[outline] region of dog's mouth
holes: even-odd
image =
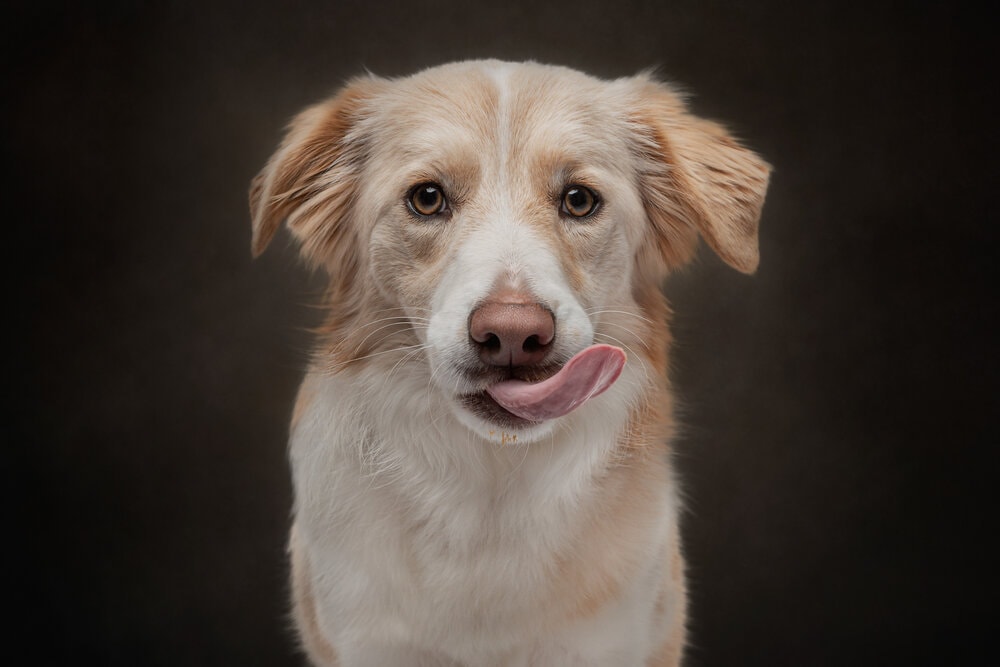
[[[513,370],[500,370],[503,375],[489,379],[484,390],[462,396],[461,401],[464,406],[486,420],[508,427],[523,427],[556,418],[569,413],[610,388],[621,374],[626,360],[626,354],[619,348],[608,345],[599,344],[589,346],[575,355],[562,366],[546,366],[516,375]]]
[[[537,421],[522,418],[507,410],[493,399],[486,390],[475,393],[462,395],[460,399],[461,405],[483,420],[512,431],[529,427],[537,424]]]

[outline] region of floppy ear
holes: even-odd
[[[351,234],[350,210],[364,156],[363,142],[351,133],[365,114],[365,103],[379,87],[380,81],[373,78],[354,80],[333,98],[304,110],[293,119],[281,145],[262,170],[252,181],[249,195],[252,224],[252,251],[255,258],[264,251],[284,220],[301,245],[302,255],[313,264],[339,264],[337,254],[345,235]]]
[[[668,265],[682,263],[690,257],[694,248],[691,230],[697,230],[713,250],[728,264],[745,273],[754,273],[759,262],[758,225],[769,179],[770,167],[758,156],[740,145],[718,124],[698,118],[688,112],[681,97],[665,85],[643,77],[637,80],[640,96],[634,119],[639,129],[644,167],[641,177],[647,209],[662,256]]]

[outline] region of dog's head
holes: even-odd
[[[285,140],[252,185],[253,253],[262,252],[284,220],[301,245],[303,257],[331,275],[330,314],[321,351],[333,373],[373,363],[398,373],[401,365],[426,374],[428,391],[443,392],[462,421],[482,435],[502,429],[527,439],[545,432],[565,414],[614,384],[627,352],[632,366],[656,370],[622,384],[624,395],[665,372],[666,312],[658,287],[665,272],[689,260],[700,235],[730,265],[750,274],[758,264],[757,226],[769,175],[769,167],[715,124],[692,116],[672,89],[645,76],[605,82],[565,68],[489,61],[451,64],[394,81],[371,77],[353,80],[336,97],[304,111],[292,123]]]

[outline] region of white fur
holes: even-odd
[[[436,665],[536,667],[678,665],[684,640],[684,586],[677,525],[678,501],[663,438],[671,432],[670,397],[665,378],[666,325],[666,307],[655,287],[668,266],[689,258],[698,230],[733,266],[749,272],[757,265],[756,229],[768,168],[713,124],[693,118],[669,88],[643,77],[605,82],[562,68],[485,61],[442,66],[399,81],[358,81],[338,98],[302,113],[252,189],[255,253],[263,250],[283,218],[303,245],[304,256],[330,272],[335,288],[333,331],[377,350],[358,358],[336,340],[320,350],[302,387],[289,445],[295,497],[291,544],[296,620],[311,660],[325,667]],[[621,378],[607,391],[569,414],[538,424],[504,427],[463,407],[461,396],[484,389],[462,369],[478,354],[468,332],[471,312],[500,287],[529,295],[554,315],[556,331],[551,358],[563,362],[594,342],[620,344],[629,356]],[[419,220],[403,203],[409,187],[428,180],[455,189],[457,204],[445,219]],[[559,189],[579,181],[597,185],[603,206],[591,220],[573,220],[558,212]]]
[[[427,392],[427,375],[403,374],[388,380],[380,373],[316,378],[319,409],[309,411],[292,433],[291,458],[297,493],[296,517],[302,547],[311,555],[323,629],[349,666],[348,655],[363,656],[369,646],[402,645],[466,665],[639,665],[657,638],[645,621],[654,602],[664,564],[655,559],[672,527],[676,502],[673,488],[663,488],[663,522],[659,537],[650,536],[649,568],[634,580],[632,590],[617,605],[575,626],[550,629],[537,593],[553,554],[582,524],[590,479],[608,464],[612,446],[624,425],[630,389],[641,385],[635,369],[629,369],[614,389],[593,400],[588,410],[569,414],[549,437],[529,446],[501,445],[499,435],[483,437],[463,425],[444,396]],[[411,665],[412,651],[400,653],[400,662],[383,664]],[[378,647],[379,660],[389,660]]]

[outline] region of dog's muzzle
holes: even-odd
[[[619,348],[605,344],[592,345],[577,353],[554,374],[538,382],[517,379],[517,370],[543,365],[550,358],[556,334],[556,323],[552,311],[526,294],[514,291],[505,291],[494,294],[472,311],[468,325],[469,337],[481,361],[489,366],[507,369],[513,377],[501,380],[487,387],[485,392],[495,405],[488,405],[495,414],[497,408],[528,422],[539,422],[563,416],[611,387],[621,374],[627,355]]]

